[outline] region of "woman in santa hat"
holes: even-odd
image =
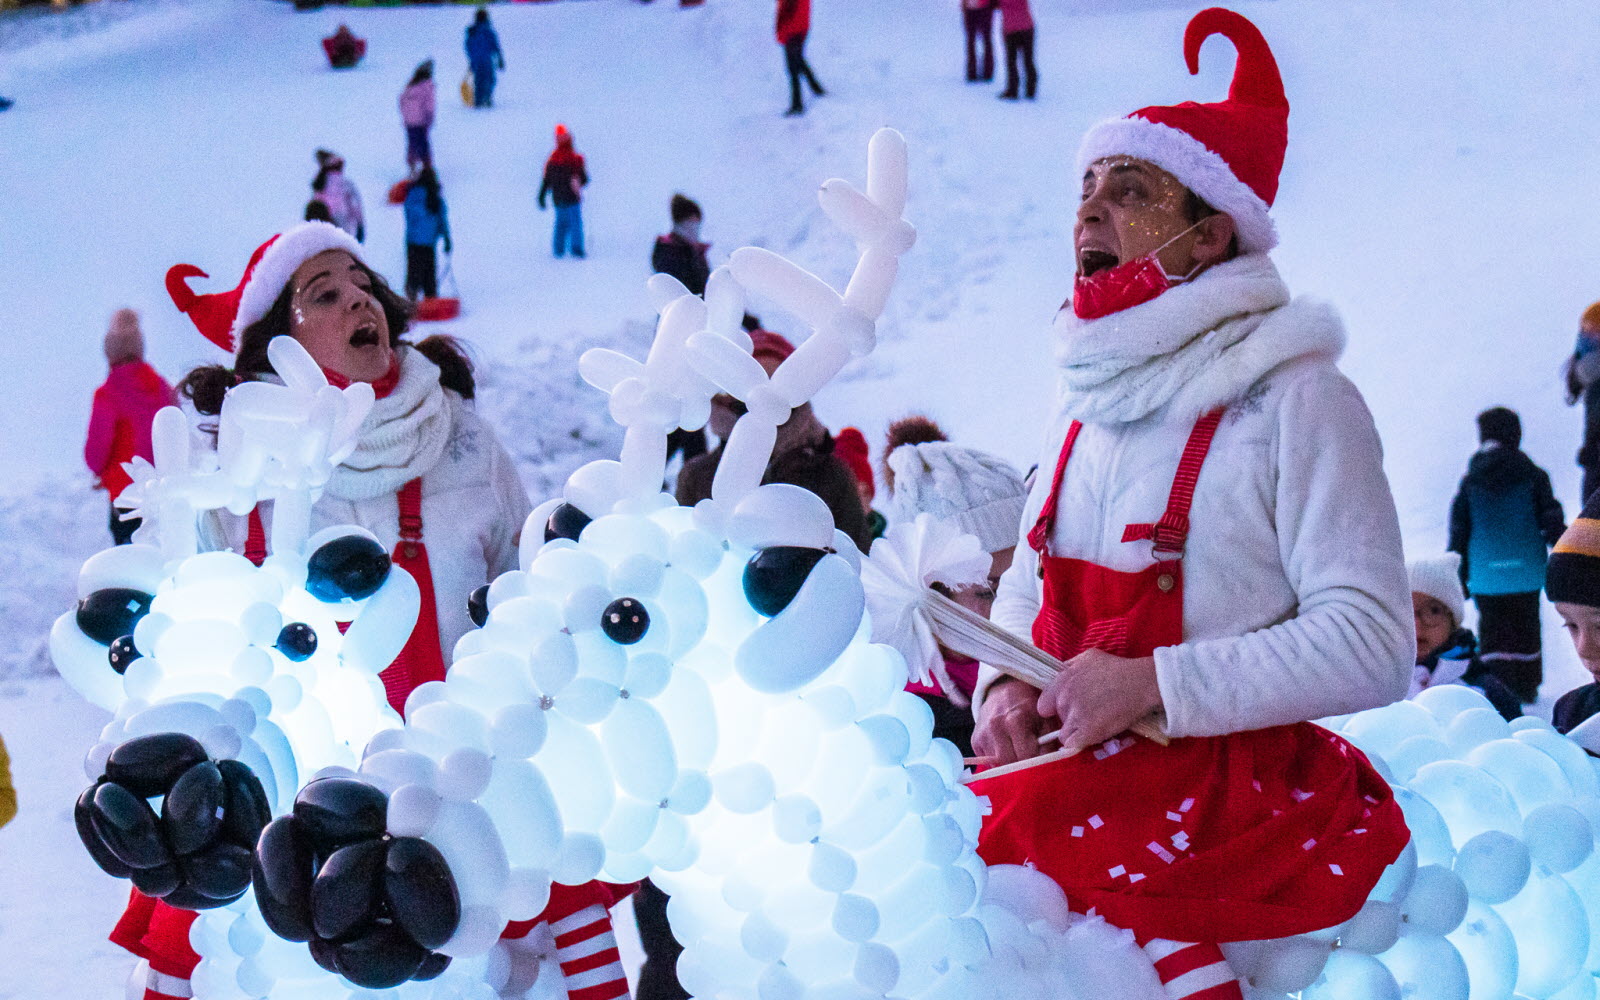
[[[1261,33],[1241,15],[1213,7],[1190,21],[1183,48],[1192,73],[1205,39],[1222,33],[1239,56],[1228,101],[1147,108],[1092,128],[1080,151],[1083,190],[1074,233],[1077,267],[1074,297],[1053,326],[1063,395],[1027,505],[1014,563],[1001,582],[992,618],[1066,663],[1042,693],[986,670],[978,683],[976,749],[1003,765],[1051,752],[1053,759],[974,784],[994,804],[979,846],[989,863],[1030,863],[1058,880],[1076,909],[1096,912],[1144,941],[1172,998],[1238,999],[1242,990],[1216,943],[1277,937],[1329,927],[1352,917],[1410,836],[1388,788],[1359,751],[1308,720],[1379,706],[1405,696],[1413,651],[1405,560],[1377,433],[1361,394],[1336,368],[1345,333],[1330,306],[1292,297],[1267,254],[1277,240],[1270,212],[1286,147],[1288,107],[1276,63]],[[1166,747],[1127,731],[1154,714],[1172,740]]]
[[[377,398],[354,452],[335,471],[313,509],[311,529],[353,523],[371,530],[418,583],[424,597],[415,628],[399,658],[381,674],[390,703],[399,712],[413,687],[442,678],[455,642],[472,627],[467,601],[472,591],[517,566],[517,539],[531,507],[509,455],[471,405],[473,380],[470,362],[448,338],[432,337],[416,345],[401,339],[409,320],[409,304],[364,262],[362,247],[339,227],[312,221],[277,236],[256,250],[239,285],[229,292],[199,295],[187,283],[205,273],[190,265],[177,265],[166,276],[169,293],[205,337],[234,355],[233,367],[209,366],[190,373],[179,386],[203,420],[219,414],[224,393],[240,381],[276,378],[266,354],[272,338],[290,335],[306,349],[333,385],[370,382]],[[187,943],[192,914],[136,895],[112,939],[150,961],[152,974],[146,997],[189,996],[187,981],[199,959]],[[272,513],[268,503],[244,517],[212,511],[204,528],[212,547],[240,551],[259,564],[265,557]]]

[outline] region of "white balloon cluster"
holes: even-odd
[[[1544,1000],[1593,1000],[1600,966],[1600,856],[1595,855],[1595,831],[1600,828],[1600,784],[1592,758],[1535,716],[1506,723],[1477,691],[1461,685],[1443,685],[1423,691],[1417,698],[1329,722],[1365,752],[1393,786],[1413,838],[1400,859],[1388,870],[1359,914],[1344,925],[1301,937],[1224,946],[1236,969],[1267,996],[1297,994],[1304,1000]]]

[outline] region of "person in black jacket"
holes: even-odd
[[[564,124],[558,124],[555,129],[556,147],[547,161],[537,200],[540,210],[545,209],[547,195],[555,206],[555,224],[553,234],[553,255],[561,259],[570,248],[573,257],[581,259],[586,256],[581,212],[582,188],[589,183],[584,156],[575,152],[571,133]]]
[[[1540,635],[1540,589],[1544,579],[1547,552],[1565,529],[1561,505],[1554,497],[1548,474],[1520,450],[1521,426],[1516,412],[1496,406],[1477,417],[1481,447],[1473,456],[1451,506],[1448,549],[1462,558],[1461,579],[1478,608],[1481,661],[1524,702],[1535,702],[1542,677],[1542,657]]]
[[[706,254],[710,244],[699,242],[702,219],[701,206],[681,193],[673,195],[670,204],[672,231],[657,238],[652,253],[652,267],[655,272],[668,274],[677,279],[693,294],[703,296],[710,272]]]
[[[1568,406],[1583,401],[1584,429],[1582,442],[1576,461],[1582,470],[1580,506],[1600,487],[1600,301],[1590,305],[1583,313],[1575,348],[1564,367]]]

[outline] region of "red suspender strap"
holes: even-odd
[[[250,511],[247,522],[247,534],[244,551],[244,556],[255,566],[260,567],[264,562],[267,555],[266,537],[259,506]]]
[[[393,555],[394,563],[409,572],[418,584],[421,600],[416,622],[410,637],[396,660],[380,674],[389,702],[397,712],[403,712],[405,701],[414,688],[425,682],[445,679],[445,665],[440,644],[436,597],[428,554],[423,538],[423,523],[421,513],[421,487],[419,478],[407,482],[397,493],[400,538]]]
[[[1200,471],[1207,456],[1224,411],[1220,408],[1204,415],[1195,424],[1179,463],[1165,513],[1155,524],[1131,524],[1126,526],[1122,541],[1127,542],[1152,539],[1154,553],[1182,556],[1190,528],[1189,515]]]
[[[1060,489],[1067,464],[1082,426],[1080,421],[1074,420],[1070,425],[1053,475],[1049,492],[1035,524],[1030,530],[1027,537],[1030,547],[1042,555],[1046,554],[1049,538],[1053,530]]]

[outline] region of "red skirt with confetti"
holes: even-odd
[[[992,808],[980,835],[979,852],[988,864],[1027,864],[1044,872],[1060,883],[1075,911],[1095,913],[1141,937],[1187,942],[1221,942],[1275,938],[1331,927],[1352,917],[1410,837],[1391,790],[1361,752],[1326,729],[1303,723],[1213,737],[1178,739],[1167,748],[1135,736],[1122,736],[1070,758],[971,784],[974,791],[989,798]]]

